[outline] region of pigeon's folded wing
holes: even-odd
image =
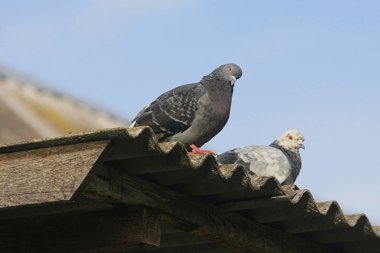
[[[248,146],[240,148],[235,149],[224,153],[218,156],[217,160],[219,164],[240,164],[244,166],[249,172],[261,176],[275,176],[281,183],[285,181],[289,175],[291,168],[291,166],[286,156],[278,149],[266,146],[260,146],[257,145],[253,146]]]
[[[242,149],[237,149],[237,152],[240,159],[246,163],[249,163],[249,170],[260,176],[273,176],[277,178],[280,183],[284,182],[290,175],[291,171],[291,165],[288,159],[281,150],[274,148],[266,146],[250,146]]]
[[[195,114],[198,108],[199,99],[205,92],[202,86],[196,83],[197,84],[189,84],[180,86],[163,94],[139,113],[133,121],[132,125],[135,126],[147,125],[151,127],[157,136],[159,140],[163,140],[168,137],[184,131],[190,127],[192,122],[195,118]]]

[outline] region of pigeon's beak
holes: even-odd
[[[300,149],[305,149],[305,147],[303,143],[298,143]]]
[[[230,85],[233,87],[236,81],[237,80],[235,76],[231,76],[230,79]]]

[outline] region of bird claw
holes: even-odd
[[[209,154],[216,155],[216,153],[210,150],[205,150],[200,148],[193,144],[189,146],[192,148],[192,151],[188,153],[193,154]]]

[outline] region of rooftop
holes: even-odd
[[[115,116],[107,112],[80,101],[66,94],[57,92],[51,89],[37,81],[18,72],[0,65],[0,118],[3,122],[0,126],[0,143],[12,143],[18,141],[60,136],[64,134],[95,130],[101,128],[117,127],[126,125],[126,121]]]
[[[364,214],[344,215],[336,201],[316,203],[308,190],[281,186],[275,179],[249,175],[242,167],[230,165],[219,167],[211,155],[189,155],[182,144],[174,142],[158,143],[151,129],[147,127],[107,129],[89,133],[68,135],[64,137],[0,146],[0,250],[7,252],[22,251],[37,252],[66,251],[73,252],[266,252],[380,252],[380,227],[372,226]]]

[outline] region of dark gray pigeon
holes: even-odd
[[[301,169],[302,163],[299,150],[300,148],[304,149],[304,135],[300,132],[296,130],[289,130],[284,133],[269,146],[261,146],[253,145],[234,149],[217,156],[216,160],[220,165],[227,164],[242,164],[248,171],[260,176],[273,176],[282,184],[294,184],[295,181]]]
[[[191,147],[198,153],[209,153],[209,151],[203,150],[198,148],[211,139],[222,130],[229,118],[231,104],[234,85],[236,80],[242,76],[242,70],[238,65],[231,63],[229,64],[221,65],[210,74],[202,78],[200,82],[196,83],[182,85],[164,93],[140,112],[132,122],[130,127],[146,125],[151,127],[155,133],[159,141],[178,141],[184,143],[187,147]]]

